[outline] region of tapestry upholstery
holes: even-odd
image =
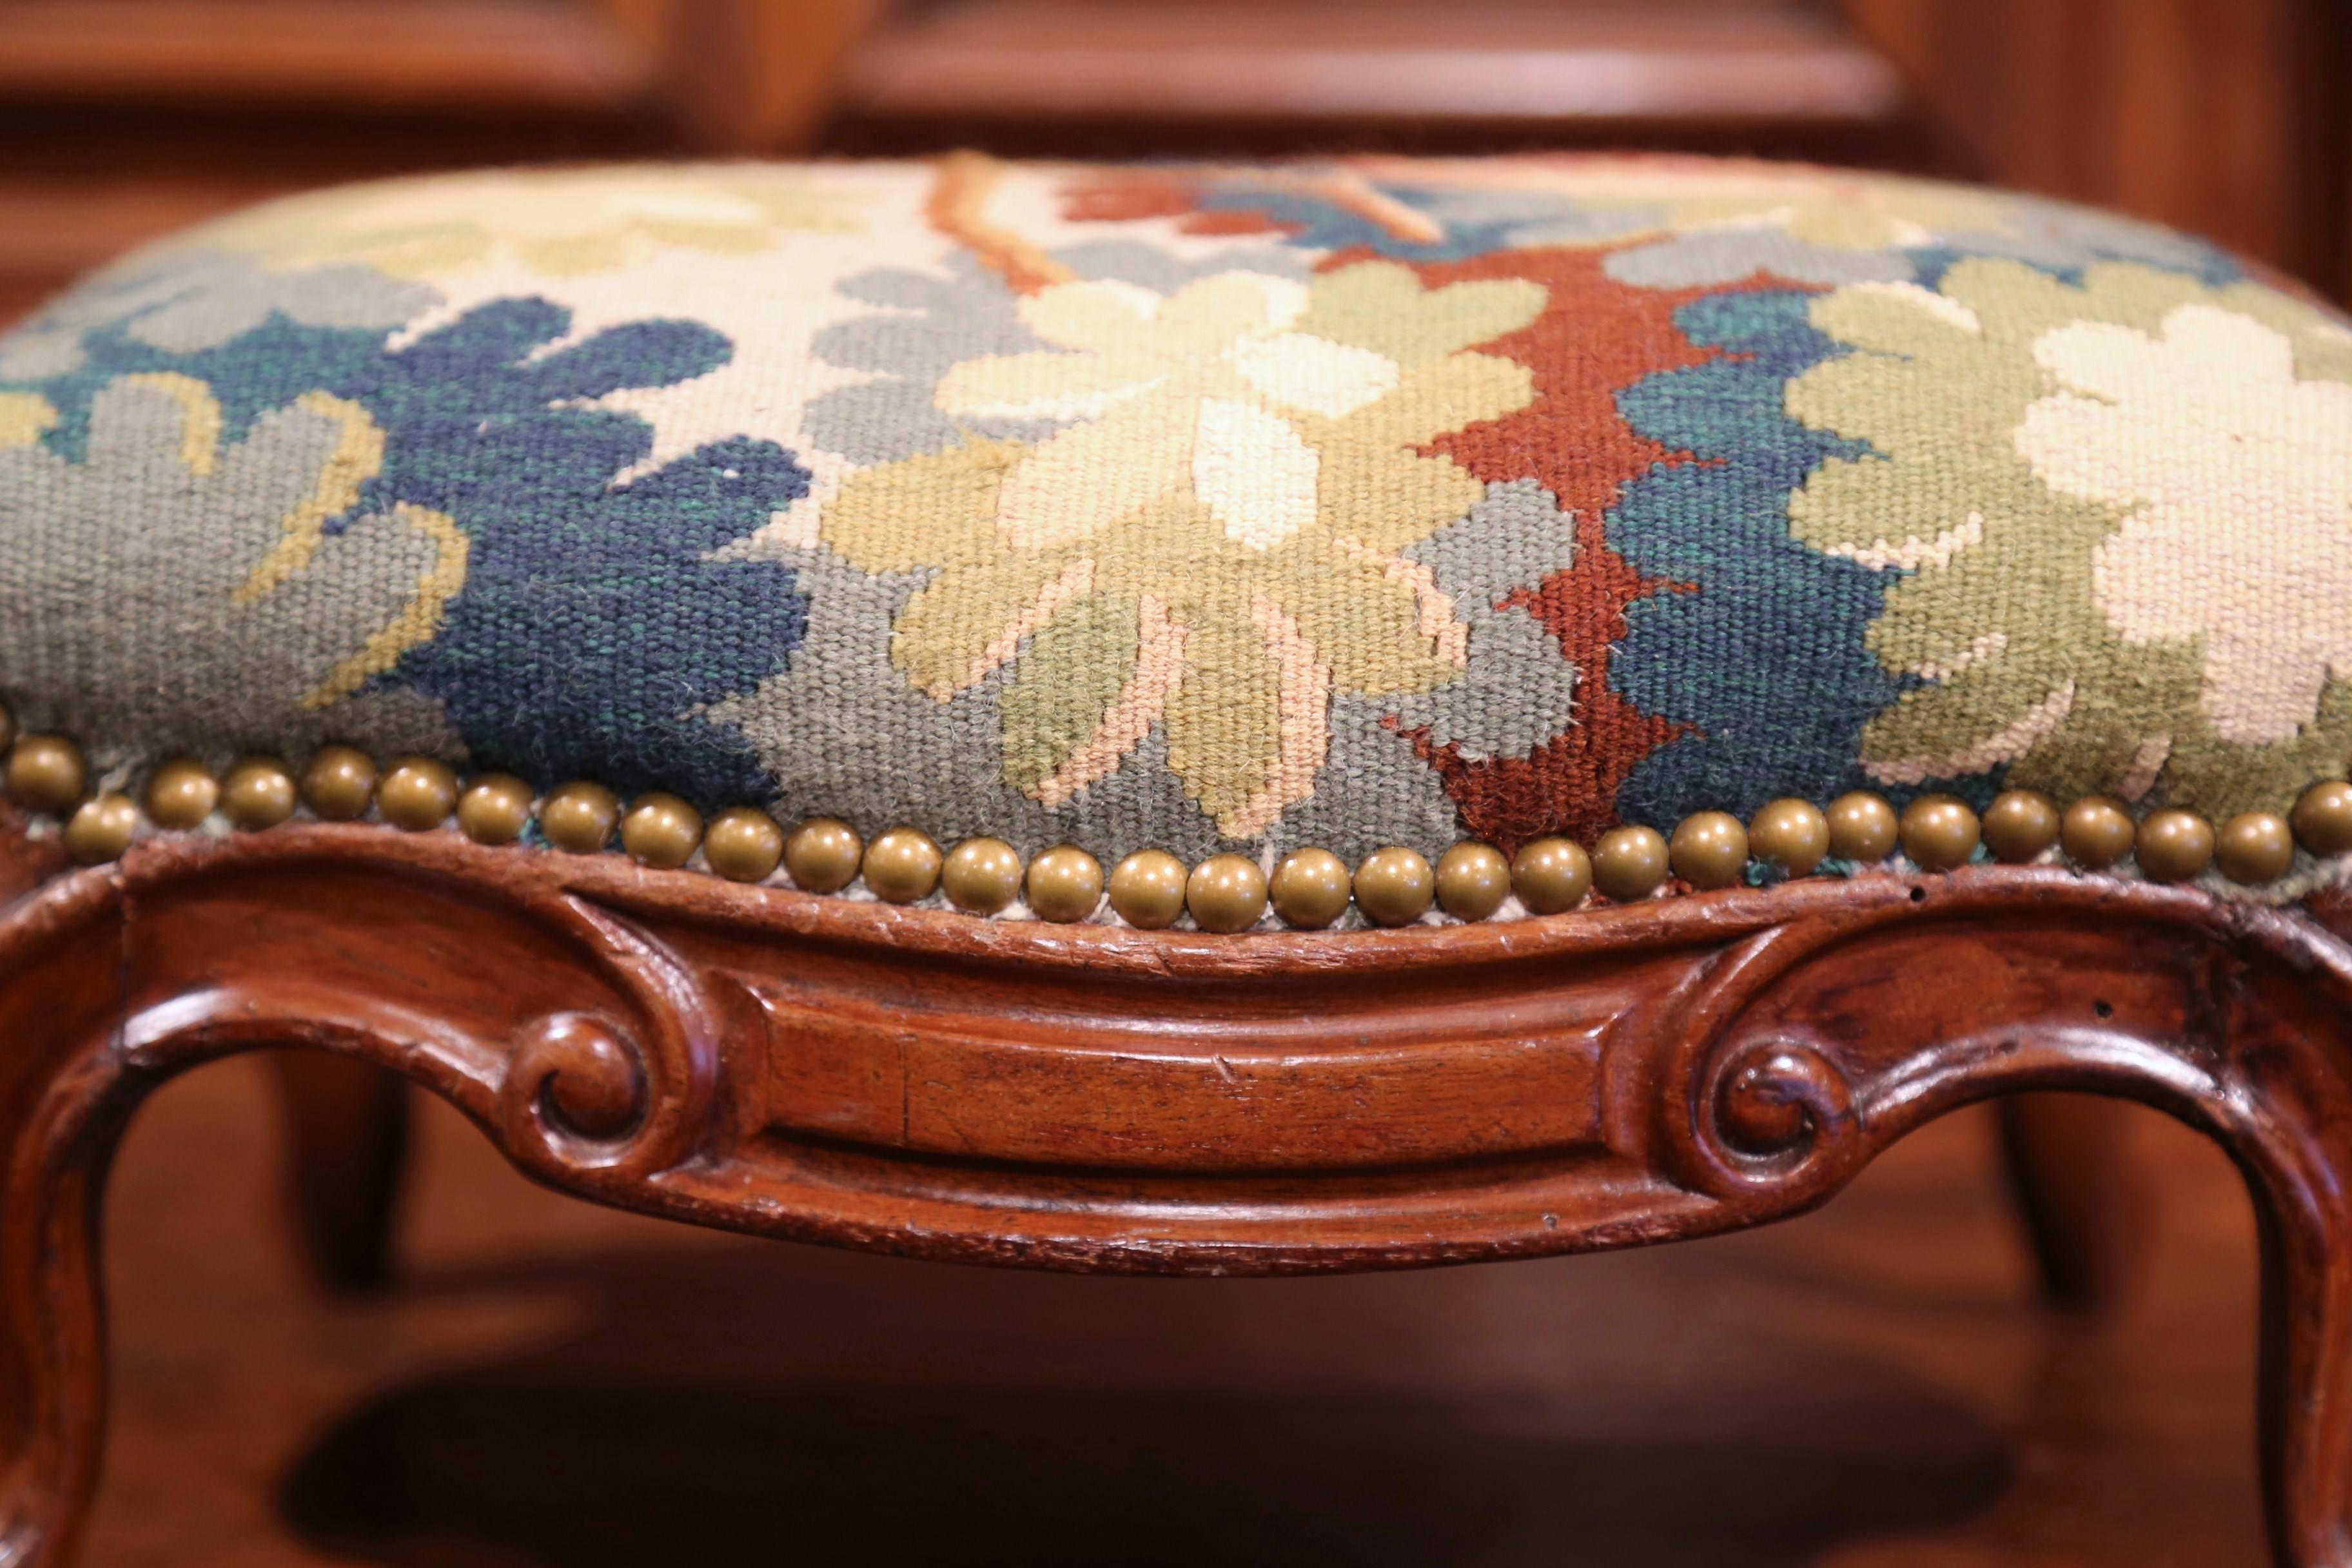
[[[0,341],[0,689],[23,725],[68,732],[121,777],[168,756],[297,755],[327,741],[509,773],[891,826],[1123,853],[1498,844],[1868,788],[1895,798],[2024,787],[2203,812],[2282,811],[2352,751],[2352,331],[2342,318],[2197,239],[2080,208],[1966,187],[1792,166],[1682,159],[1367,160],[1255,166],[1005,164],[963,155],[927,163],[625,167],[469,174],[344,188],[266,205],[147,248],[88,280]]]

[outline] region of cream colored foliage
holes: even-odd
[[[282,267],[357,261],[398,277],[428,278],[511,257],[531,270],[556,275],[598,271],[620,266],[657,245],[730,252],[767,249],[786,231],[856,228],[858,221],[844,195],[795,174],[759,165],[647,165],[582,170],[498,171],[376,182],[272,203],[213,225],[197,237],[208,243],[254,252]]]
[[[29,392],[0,392],[0,449],[32,445],[57,424],[57,409],[44,397]]]
[[[1722,228],[1779,229],[1815,245],[1854,249],[1928,243],[1937,234],[1965,230],[2002,233],[2017,221],[2019,202],[2000,193],[1944,182],[1791,165],[1714,159],[1571,156],[1557,159],[1410,160],[1375,157],[1357,161],[1369,174],[1425,183],[1437,174],[1451,186],[1524,191],[1566,197],[1590,209],[1658,215],[1653,222],[1598,232],[1591,243],[1616,245],[1638,235]]]
[[[2205,304],[2173,309],[2154,336],[2120,324],[2081,321],[2042,335],[2033,355],[2063,389],[2033,404],[2016,433],[2016,445],[2044,481],[2063,493],[2130,508],[2095,556],[2093,586],[2099,605],[2126,638],[2138,644],[2201,637],[2204,663],[2202,706],[2223,739],[2251,745],[2287,741],[2314,719],[2326,679],[2352,674],[2352,622],[2341,611],[2352,599],[2352,384],[2297,379],[2294,346],[2286,335],[2251,317]]]
[[[1877,777],[1911,782],[1969,774],[2006,762],[2008,783],[2055,794],[2149,795],[2217,816],[2278,807],[2319,770],[2341,768],[2352,732],[2352,637],[2336,623],[2352,588],[2352,343],[2325,313],[2276,289],[2132,264],[2096,264],[2072,280],[2005,258],[1958,261],[1931,291],[1909,284],[1853,285],[1813,302],[1813,324],[1852,351],[1819,363],[1789,384],[1788,409],[1806,424],[1869,444],[1866,451],[1825,460],[1790,500],[1791,532],[1811,546],[1902,575],[1890,579],[1868,642],[1888,668],[1921,678],[1865,729],[1864,763]]]
[[[1524,407],[1534,393],[1527,367],[1479,348],[1534,321],[1547,300],[1538,284],[1503,279],[1425,289],[1409,268],[1365,261],[1318,276],[1311,284],[1241,269],[1202,278],[1168,295],[1114,279],[1051,283],[1022,300],[1022,321],[1050,348],[964,361],[940,379],[933,400],[949,417],[1072,421],[1037,442],[979,440],[854,473],[824,508],[824,541],[866,572],[938,571],[896,616],[890,658],[921,689],[942,701],[1011,665],[1001,702],[1006,780],[1041,802],[1057,805],[1109,774],[1155,725],[1187,793],[1228,837],[1254,837],[1309,793],[1328,750],[1331,695],[1428,691],[1460,678],[1468,632],[1429,574],[1400,552],[1468,511],[1485,491],[1475,477],[1428,446],[1448,432]]]
[[[1264,551],[1307,527],[1317,519],[1321,460],[1298,426],[1299,419],[1340,420],[1395,395],[1405,381],[1403,367],[1388,354],[1297,330],[1310,307],[1309,289],[1288,279],[1237,270],[1198,280],[1167,297],[1123,281],[1081,281],[1049,287],[1022,302],[1023,321],[1055,349],[964,363],[941,380],[935,399],[942,413],[967,417],[1050,417],[1085,420],[1045,440],[1021,460],[1000,491],[995,522],[1009,544],[1033,550],[1085,539],[1188,485],[1230,540]],[[1493,400],[1496,411],[1525,401],[1525,373],[1510,366],[1521,389]]]

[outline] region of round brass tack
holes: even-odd
[[[1481,921],[1494,914],[1512,890],[1511,865],[1493,846],[1478,841],[1462,841],[1448,847],[1436,865],[1437,900],[1448,914],[1466,922]]]
[[[1268,885],[1272,907],[1287,924],[1304,931],[1327,928],[1343,915],[1350,900],[1354,879],[1346,863],[1330,851],[1318,847],[1303,847],[1287,854],[1276,867]]]
[[[300,777],[300,797],[317,816],[327,821],[347,821],[358,818],[367,811],[374,792],[376,774],[373,763],[365,753],[349,746],[329,745],[315,752]]]
[[[2106,869],[2133,852],[2137,829],[2132,816],[2119,803],[2104,796],[2087,796],[2068,805],[2061,821],[2061,847],[2068,859],[2087,869]]]
[[[939,883],[944,858],[934,841],[918,829],[899,826],[878,835],[866,848],[862,868],[867,887],[878,899],[896,903],[913,903],[929,896]]]
[[[2294,863],[2294,840],[2287,820],[2272,812],[2246,812],[2231,817],[2219,830],[2214,842],[2214,861],[2225,878],[2242,885],[2257,885],[2284,877]]]
[[[610,789],[590,781],[572,781],[552,788],[541,805],[541,830],[549,842],[563,851],[577,854],[600,853],[608,846],[622,815],[619,799]]]
[[[1125,857],[1113,870],[1108,885],[1111,906],[1122,920],[1139,929],[1159,930],[1172,925],[1184,910],[1188,885],[1188,871],[1181,860],[1164,851],[1146,848]]]
[[[740,882],[760,882],[772,875],[782,859],[787,837],[782,828],[767,812],[746,805],[726,809],[711,819],[703,836],[702,850],[710,868],[726,879]]]
[[[222,781],[220,808],[236,828],[250,831],[267,829],[286,821],[292,814],[298,798],[294,777],[283,764],[273,758],[249,757],[235,763]]]
[[[827,893],[839,890],[857,878],[866,848],[857,832],[846,823],[833,817],[813,817],[798,823],[786,838],[783,855],[785,866],[795,886],[807,891]]]
[[[1809,876],[1830,851],[1830,822],[1822,811],[1809,801],[1784,797],[1769,803],[1758,811],[1748,826],[1748,852],[1757,860],[1776,867],[1791,878]]]
[[[1355,901],[1369,919],[1383,926],[1401,926],[1416,921],[1429,909],[1435,891],[1435,878],[1428,860],[1415,850],[1402,847],[1386,847],[1372,853],[1360,863],[1354,875]]]
[[[1620,826],[1601,836],[1591,856],[1594,884],[1601,892],[1618,902],[1632,902],[1650,897],[1664,883],[1670,866],[1670,850],[1665,837],[1648,826]]]
[[[201,825],[219,803],[221,785],[201,762],[189,758],[177,758],[160,764],[151,775],[144,795],[145,814],[158,827],[188,830]]]
[[[1747,830],[1736,816],[1718,811],[1702,811],[1689,815],[1677,825],[1669,844],[1669,861],[1672,872],[1702,891],[1732,887],[1743,879],[1749,850]]]
[[[477,778],[459,794],[456,808],[459,828],[471,839],[486,845],[505,845],[518,840],[528,826],[535,793],[527,782],[511,774],[495,773]]]
[[[642,865],[654,869],[676,869],[689,861],[702,839],[703,819],[695,806],[675,794],[655,791],[637,795],[621,820],[620,832],[624,850]]]
[[[381,779],[376,791],[378,808],[384,820],[407,831],[423,831],[441,826],[455,808],[458,794],[457,776],[446,764],[429,758],[408,758],[399,763]]]
[[[2057,805],[2048,795],[2033,790],[2009,790],[1998,795],[1984,812],[1981,823],[1982,837],[1996,858],[2005,863],[2016,864],[2032,861],[2049,849],[2060,837],[2062,818]]]
[[[1948,871],[1967,863],[1981,840],[1981,828],[1976,812],[1964,802],[1947,795],[1927,795],[1915,799],[1905,808],[1900,820],[1900,841],[1906,856],[1923,870]]]
[[[70,740],[53,734],[26,734],[17,738],[8,754],[5,772],[6,794],[15,804],[27,811],[63,815],[81,798],[86,785],[85,763],[80,749]]]
[[[968,913],[993,914],[1008,907],[1020,894],[1024,870],[1018,850],[1001,838],[984,837],[964,839],[947,854],[940,876],[950,902]]]
[[[2153,813],[2139,824],[2133,852],[2142,871],[2153,880],[2176,883],[2200,876],[2213,862],[2216,840],[2213,828],[2201,816],[2180,808],[2168,808]]]
[[[1268,895],[1267,879],[1256,862],[1240,855],[1228,853],[1211,857],[1192,870],[1187,883],[1186,902],[1197,924],[1205,931],[1223,934],[1236,933],[1256,924],[1265,912]]]
[[[1881,795],[1858,790],[1840,796],[1826,810],[1830,856],[1839,859],[1860,863],[1874,863],[1886,858],[1898,842],[1899,824],[1893,807]]]
[[[1032,859],[1026,874],[1025,885],[1028,903],[1038,918],[1057,923],[1073,923],[1091,917],[1101,903],[1106,881],[1101,863],[1091,854],[1074,845],[1064,844],[1046,849]]]
[[[2352,852],[2352,784],[2336,779],[2313,784],[2296,800],[2289,818],[2296,839],[2307,852],[2319,857],[2334,857]]]
[[[63,832],[63,843],[69,857],[79,864],[92,865],[118,858],[130,845],[140,817],[136,805],[127,795],[108,792],[84,802],[68,819]]]
[[[1511,859],[1511,885],[1524,906],[1533,914],[1547,915],[1570,910],[1582,902],[1593,882],[1592,862],[1582,846],[1562,836],[1538,838],[1524,845]]]

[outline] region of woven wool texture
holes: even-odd
[[[1664,159],[1376,160],[1264,166],[1003,164],[967,155],[928,163],[642,167],[484,174],[358,186],[272,205],[173,239],[96,275],[0,343],[0,689],[25,723],[74,734],[103,768],[347,743],[513,772],[930,832],[1128,851],[1517,842],[1846,790],[2094,793],[2204,811],[2279,810],[2352,754],[2352,331],[2199,241],[2098,213],[1973,189],[1797,167]]]

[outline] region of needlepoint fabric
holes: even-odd
[[[1792,166],[1683,159],[1548,158],[1187,166],[1006,164],[968,156],[907,164],[649,166],[464,174],[337,189],[236,215],[116,263],[0,339],[0,689],[24,725],[73,734],[100,769],[345,743],[522,774],[924,830],[1120,854],[1517,842],[1861,788],[1985,798],[2009,785],[2232,814],[2280,810],[2352,752],[2352,333],[2343,318],[2199,240],[2099,213],[1973,188]]]

